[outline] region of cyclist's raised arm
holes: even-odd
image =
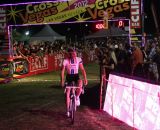
[[[81,64],[80,62],[79,67],[82,73],[84,80],[84,85],[87,85],[88,83],[86,72],[84,67],[82,63]]]

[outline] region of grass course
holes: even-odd
[[[60,71],[55,71],[53,72],[52,72],[36,75],[33,76],[15,80],[7,84],[0,84],[0,120],[6,120],[10,118],[14,118],[15,116],[19,115],[25,111],[23,110],[29,110],[39,108],[44,106],[47,104],[51,103],[52,105],[56,106],[56,109],[59,105],[64,107],[64,98],[63,89],[61,89],[59,79],[60,81]],[[88,82],[88,86],[86,87],[91,87],[99,83],[99,66],[96,64],[89,64],[85,66],[85,67],[87,74]]]

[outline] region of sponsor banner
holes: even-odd
[[[118,17],[129,18],[130,18],[130,0],[80,0],[69,0],[71,1],[53,2],[46,2],[33,4],[10,6],[7,7],[7,15],[8,23],[12,25],[15,24],[34,24],[63,22],[69,22],[97,20],[103,19],[104,15],[104,11],[108,13],[109,19]]]
[[[60,52],[53,55],[46,55],[43,57],[39,57],[37,56],[33,57],[29,57],[28,60],[22,59],[14,59],[13,66],[14,64],[14,77],[17,78],[24,78],[24,77],[33,75],[43,73],[54,71],[60,70],[62,66],[63,60],[63,59],[67,57],[67,54],[64,52]],[[89,62],[93,62],[93,59],[85,52],[81,52],[83,53],[77,53],[77,55],[83,59],[84,64],[91,63]]]
[[[137,28],[141,28],[141,0],[131,0],[130,5],[130,21],[131,19],[130,23],[131,29]]]
[[[9,51],[8,37],[7,39],[8,36],[7,31],[7,21],[6,8],[8,7],[0,7],[0,53],[1,57],[3,55],[8,55]]]
[[[131,38],[131,43],[136,42],[142,43],[142,31],[141,26],[142,28],[141,22],[142,18],[141,17],[141,0],[131,0],[130,3],[130,21],[131,35],[132,35]]]
[[[10,61],[0,61],[0,78],[7,78],[12,76],[13,72],[13,67]]]
[[[63,60],[65,57],[65,53],[62,53],[60,52],[54,55],[54,68],[55,70],[59,70],[62,66],[63,62]]]
[[[29,58],[30,66],[30,72],[33,72],[41,70],[47,70],[48,69],[48,65],[49,61],[48,62],[48,57],[46,54],[44,57],[34,56],[36,57],[31,57]]]
[[[21,75],[29,73],[29,64],[27,60],[25,59],[21,59],[23,58],[19,59],[14,59],[13,62],[14,74],[20,74]]]
[[[108,82],[104,106],[103,110],[107,112],[114,117],[115,117],[133,127],[140,130],[159,130],[160,128],[160,112],[159,114],[160,108],[160,86],[158,85],[151,84],[146,82],[139,81],[134,79],[127,78],[120,76],[110,74],[109,78],[109,82]]]

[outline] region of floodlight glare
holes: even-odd
[[[27,37],[29,35],[29,31],[26,31],[25,34]]]

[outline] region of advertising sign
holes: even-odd
[[[122,17],[129,18],[130,16],[130,0],[80,0],[73,0],[69,1],[47,2],[33,4],[21,5],[8,6],[7,17],[9,23],[13,25],[14,24],[38,24],[43,23],[70,22],[81,21],[98,20],[103,19],[104,15],[104,11],[108,13],[108,15],[109,19],[118,17]]]
[[[22,58],[20,59],[14,59],[13,61],[14,69],[14,73],[17,74],[25,74],[29,73],[29,65],[28,61]]]
[[[0,34],[4,34],[8,31],[6,31],[7,26],[6,23],[7,23],[6,18],[6,7],[0,7]]]
[[[36,56],[34,57],[30,57],[30,72],[34,72],[40,70],[47,70],[48,69],[48,65],[49,61],[48,60],[48,56],[46,55],[43,57]]]
[[[0,61],[0,78],[6,78],[12,76],[13,72],[13,68],[12,64],[8,61]]]
[[[1,60],[2,57],[1,56],[7,54],[8,54],[9,50],[8,52],[9,49],[7,35],[7,21],[6,8],[8,7],[0,7],[0,55],[1,55],[0,58]]]
[[[131,0],[130,8],[132,9],[130,9],[131,13],[130,15],[132,16],[130,16],[131,24],[131,28],[141,28],[141,0]]]

